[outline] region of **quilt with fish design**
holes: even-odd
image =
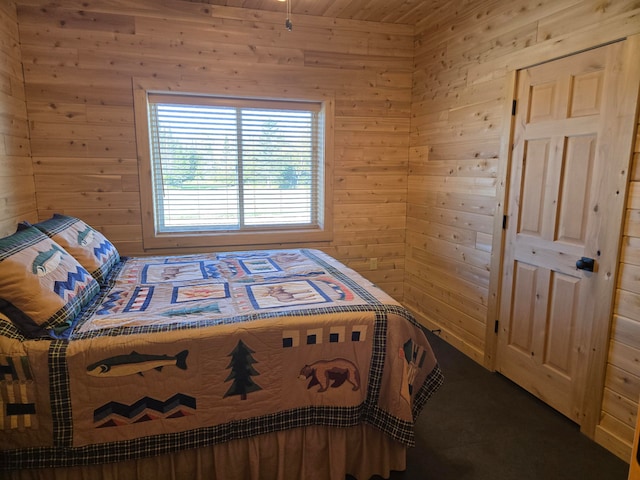
[[[368,423],[408,447],[414,444],[413,423],[428,399],[442,382],[442,374],[422,329],[405,308],[360,275],[318,250],[301,249],[200,254],[184,256],[125,258],[109,273],[108,282],[76,319],[64,338],[48,340],[26,340],[8,321],[0,323],[0,470],[105,463],[210,445],[269,432],[312,425],[347,427]]]

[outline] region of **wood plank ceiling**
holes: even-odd
[[[413,25],[430,14],[429,13],[447,3],[451,3],[451,0],[291,0],[291,15],[302,15],[321,16],[333,18]],[[222,6],[235,7],[286,13],[286,1],[272,0],[188,0],[192,2]]]

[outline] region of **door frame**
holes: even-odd
[[[486,324],[484,366],[494,372],[497,364],[498,323],[502,282],[506,230],[503,226],[508,214],[509,184],[514,139],[516,86],[518,71],[620,41],[624,42],[625,69],[624,74],[625,82],[634,82],[638,87],[628,94],[630,98],[616,98],[620,113],[618,128],[625,130],[632,140],[638,123],[640,72],[640,34],[623,38],[552,57],[543,54],[540,58],[529,58],[528,62],[509,65],[504,87],[503,124],[499,154],[496,190],[496,204],[490,265],[490,277]],[[590,338],[588,362],[586,369],[585,388],[581,412],[581,432],[593,440],[599,420],[604,389],[615,293],[622,241],[625,214],[634,144],[633,139],[628,146],[616,144],[612,155],[627,159],[617,180],[619,194],[616,201],[616,222],[620,228],[612,242],[616,252],[613,265],[601,265],[600,273],[611,280],[607,299],[600,299],[598,318],[606,316],[608,323],[594,321]]]

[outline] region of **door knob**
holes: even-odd
[[[576,264],[576,268],[580,270],[584,270],[589,272],[593,272],[594,271],[595,261],[593,258],[583,257],[577,261]]]

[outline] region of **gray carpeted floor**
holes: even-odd
[[[627,480],[628,471],[627,464],[580,433],[578,426],[499,374],[489,372],[439,338],[429,332],[429,338],[445,376],[445,383],[429,401],[418,420],[416,447],[409,449],[406,472],[392,474],[391,480]]]

